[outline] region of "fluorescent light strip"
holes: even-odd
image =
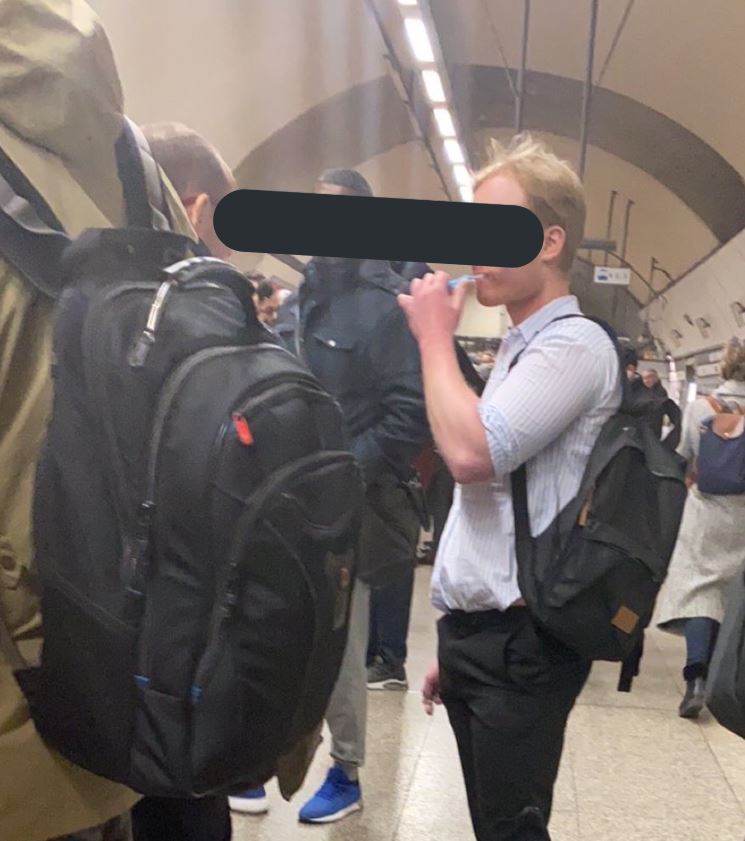
[[[465,165],[458,164],[453,167],[453,174],[455,179],[459,186],[470,186],[472,182],[471,174]]]
[[[451,164],[465,164],[466,162],[462,146],[457,139],[452,138],[444,140],[444,146],[446,154]]]
[[[449,109],[442,107],[434,108],[434,114],[440,133],[443,138],[454,138],[457,136],[453,119]]]
[[[441,77],[437,70],[428,69],[422,72],[423,82],[428,95],[432,103],[441,104],[447,101]]]
[[[409,7],[413,7],[417,6],[418,0],[399,0],[399,5]]]
[[[408,17],[405,21],[405,25],[408,38],[415,57],[421,63],[426,63],[431,64],[435,61],[433,48],[424,22],[418,18]]]
[[[441,75],[437,68],[423,68],[422,79],[427,94],[434,107],[433,112],[440,134],[444,141],[445,152],[453,168],[453,176],[459,187],[459,192],[464,202],[473,201],[472,177],[466,165],[466,160],[463,148],[459,141],[452,113],[447,107],[447,99]],[[415,58],[421,64],[436,64],[434,49],[426,24],[419,17],[405,17],[404,21],[407,36]],[[419,0],[399,0],[399,5],[407,7],[416,7]]]

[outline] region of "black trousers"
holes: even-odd
[[[134,841],[229,841],[232,837],[232,827],[227,796],[192,799],[145,798],[133,808],[132,817]]]
[[[591,665],[537,629],[525,608],[512,608],[505,612],[451,613],[439,621],[440,690],[457,741],[476,841],[550,841],[547,828],[551,812],[553,790],[560,763],[567,719],[588,676]]]

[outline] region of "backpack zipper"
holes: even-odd
[[[132,525],[143,518],[142,504],[139,506],[136,514],[131,510],[132,503],[129,497],[124,469],[122,464],[110,414],[103,408],[106,404],[105,381],[99,368],[93,363],[99,359],[98,346],[101,337],[100,314],[107,305],[122,295],[133,292],[153,292],[154,283],[140,283],[116,286],[94,301],[86,317],[83,329],[82,346],[82,360],[87,391],[94,397],[95,403],[99,405],[96,414],[103,433],[104,452],[108,455],[114,480],[113,487],[110,486],[124,551],[133,530]],[[208,288],[220,288],[218,284],[202,283],[185,286],[184,291],[201,290]],[[142,527],[136,526],[134,531],[139,532]]]
[[[269,401],[276,395],[285,390],[311,391],[323,395],[316,382],[302,374],[293,374],[271,383],[263,390],[246,402],[241,403],[231,414],[233,419],[248,420],[247,416],[260,406]],[[214,487],[216,483],[214,477],[221,464],[221,457],[226,435],[230,425],[227,421],[222,425],[213,445],[211,461],[214,467],[212,474],[212,479],[205,489],[205,511],[211,511]],[[298,375],[302,378],[299,383],[297,379]],[[294,384],[296,389],[291,389]],[[280,348],[284,353],[288,352]],[[214,550],[214,538],[212,544]]]
[[[222,651],[224,633],[238,600],[237,588],[242,574],[241,553],[243,542],[232,546],[229,555],[229,561],[216,588],[216,605],[205,650],[196,671],[192,693],[192,702],[196,704],[211,679]],[[315,454],[296,461],[277,472],[262,485],[255,493],[239,519],[235,529],[236,535],[246,535],[253,525],[257,515],[266,499],[274,490],[276,486],[280,486],[305,470],[307,466],[315,462],[319,469],[346,462],[354,462],[353,456],[345,451],[333,451],[320,458]],[[303,571],[304,576],[307,582],[307,571]]]
[[[135,594],[141,597],[144,593],[149,567],[148,561],[152,540],[152,530],[156,513],[156,493],[158,465],[162,439],[173,402],[187,379],[195,369],[204,363],[223,356],[233,356],[243,353],[254,355],[257,351],[278,350],[283,353],[290,353],[284,349],[268,342],[253,345],[227,346],[207,348],[190,356],[170,374],[161,390],[152,425],[147,469],[145,498],[139,506],[139,512],[146,520],[146,535],[141,534],[139,545],[142,551],[137,559],[138,569],[137,579],[142,585],[140,592]],[[144,674],[149,675],[152,670],[149,646],[145,646],[141,653],[143,665],[145,669]],[[142,637],[147,640],[151,629],[151,621],[146,617],[142,630]],[[220,435],[226,433],[224,424]]]

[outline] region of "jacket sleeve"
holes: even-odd
[[[410,331],[403,312],[397,306],[385,319],[371,338],[368,353],[369,374],[371,381],[377,385],[380,408],[377,422],[352,441],[351,450],[362,466],[368,483],[385,473],[393,472],[400,476],[405,476],[424,446],[431,438],[427,417],[418,345]]]

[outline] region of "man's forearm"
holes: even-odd
[[[478,410],[479,399],[468,386],[462,374],[452,341],[433,340],[423,339],[420,345],[425,393],[429,420],[435,442],[455,480],[461,484],[470,484],[489,480],[494,476],[485,432]]]

